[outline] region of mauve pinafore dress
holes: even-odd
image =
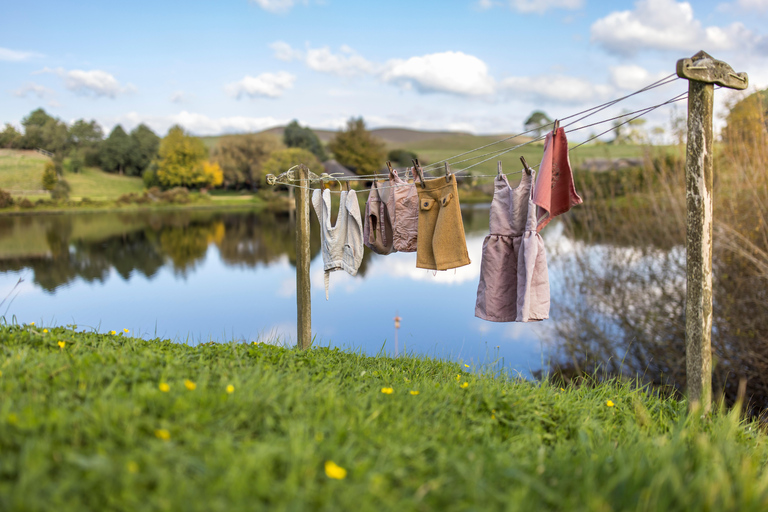
[[[520,184],[515,188],[511,188],[505,175],[498,176],[494,182],[494,194],[490,209],[490,233],[484,240],[480,275],[475,312],[475,316],[489,321],[502,322],[526,322],[547,319],[549,315],[550,295],[546,256],[543,240],[536,230],[537,223],[535,206],[530,198],[534,175],[523,172]]]

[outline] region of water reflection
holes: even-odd
[[[20,276],[25,280],[6,314],[24,322],[71,323],[107,330],[127,328],[146,337],[161,336],[195,343],[212,339],[255,339],[270,335],[295,340],[295,225],[287,215],[247,212],[188,211],[0,217],[0,293],[6,296]],[[331,274],[330,301],[325,302],[317,220],[312,216],[311,263],[313,327],[317,344],[352,347],[367,353],[395,352],[393,317],[402,316],[398,350],[459,359],[475,363],[496,363],[528,375],[541,366],[541,335],[546,325],[493,324],[474,318],[474,305],[483,239],[488,229],[487,205],[463,211],[471,265],[452,271],[435,273],[415,268],[415,253],[380,256],[366,251],[357,277],[338,272]]]

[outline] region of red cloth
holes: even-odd
[[[568,211],[574,206],[582,203],[582,199],[577,193],[575,189],[569,157],[568,145],[564,129],[560,128],[555,132],[551,132],[546,135],[543,158],[533,192],[533,201],[537,206],[537,232],[547,225],[553,218]]]

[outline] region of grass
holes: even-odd
[[[0,188],[10,192],[15,195],[21,195],[40,194],[44,193],[41,182],[44,164],[49,158],[34,151],[0,149]]]
[[[223,343],[194,346],[91,332],[75,332],[75,328],[5,325],[0,333],[0,510],[359,510],[764,510],[768,503],[768,477],[765,471],[766,437],[751,424],[741,424],[736,413],[717,412],[710,421],[685,414],[686,403],[657,397],[620,380],[569,388],[505,377],[451,363],[415,357],[368,357],[335,349],[317,348],[304,352],[264,344]]]

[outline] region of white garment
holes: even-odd
[[[358,269],[362,261],[364,248],[363,241],[363,225],[358,201],[354,190],[341,192],[340,207],[336,225],[331,226],[331,198],[329,189],[322,190],[317,189],[313,191],[312,202],[320,223],[321,249],[324,265],[324,279],[326,299],[328,301],[329,277],[331,271],[343,270],[353,276],[357,274]]]

